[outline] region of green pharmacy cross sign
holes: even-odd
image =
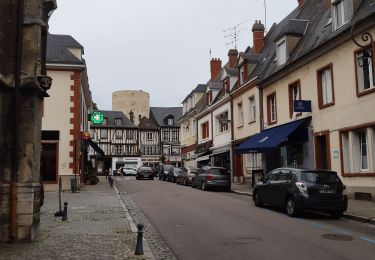
[[[93,114],[91,116],[91,121],[95,124],[101,124],[103,122],[104,118],[103,114],[100,112],[93,112]]]

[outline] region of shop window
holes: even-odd
[[[359,96],[365,94],[369,92],[375,91],[375,87],[374,66],[373,61],[371,57],[373,57],[374,53],[373,49],[370,47],[361,50],[356,52],[355,55],[356,72],[357,86],[357,95]]]
[[[318,104],[320,109],[334,104],[334,94],[333,73],[333,69],[332,64],[330,64],[322,68],[317,71],[317,75],[318,97]]]
[[[375,176],[375,153],[372,151],[375,151],[374,131],[374,127],[373,127],[355,129],[347,131],[341,132],[340,131],[342,161],[343,171],[343,175],[348,177],[355,176]]]

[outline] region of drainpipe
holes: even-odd
[[[19,131],[18,124],[19,110],[18,106],[19,100],[19,90],[21,83],[22,56],[22,46],[23,24],[23,20],[24,0],[20,0],[18,3],[17,14],[17,23],[16,46],[16,53],[15,76],[14,99],[14,109],[13,142],[12,174],[11,176],[10,191],[10,195],[9,234],[9,241],[15,241],[17,237],[17,192],[18,170],[18,139]]]

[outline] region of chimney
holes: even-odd
[[[298,2],[298,7],[300,7],[300,8],[304,5],[305,1],[306,0],[297,0]]]
[[[220,73],[221,69],[221,60],[218,58],[213,58],[210,62],[211,79],[212,80]]]
[[[228,51],[229,67],[230,68],[234,68],[237,62],[238,51],[235,49],[231,49]]]
[[[264,46],[264,34],[265,28],[261,21],[259,20],[260,21],[255,21],[255,22],[252,28],[253,36],[253,46],[252,50],[254,54],[259,54]]]

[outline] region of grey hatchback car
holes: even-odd
[[[223,189],[226,191],[230,191],[231,189],[231,176],[227,169],[222,167],[206,166],[204,166],[198,170],[196,174],[192,179],[192,188],[199,187],[203,190],[206,190],[210,188],[218,188]]]
[[[263,180],[255,185],[253,192],[253,199],[256,206],[261,206],[267,204],[285,208],[286,212],[289,216],[296,216],[298,212],[305,210],[312,210],[323,211],[328,213],[335,218],[339,218],[347,208],[348,202],[345,187],[335,171],[323,170],[313,170],[298,168],[277,168],[267,174]]]

